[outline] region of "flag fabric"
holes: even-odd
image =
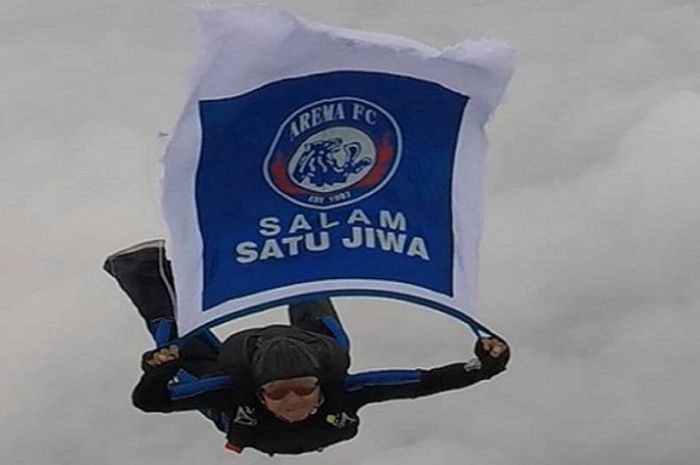
[[[200,43],[188,98],[164,156],[163,209],[169,231],[168,250],[172,260],[178,299],[177,318],[181,335],[255,310],[320,295],[368,295],[392,297],[471,313],[478,268],[478,247],[481,228],[483,171],[486,142],[483,127],[499,102],[512,72],[512,50],[496,40],[480,40],[438,50],[405,38],[341,29],[308,22],[281,10],[262,8],[200,11]]]

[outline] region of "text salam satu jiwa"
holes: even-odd
[[[327,213],[320,213],[313,219],[317,226],[313,227],[307,216],[300,214],[295,215],[285,230],[280,219],[272,216],[261,218],[258,223],[259,233],[262,237],[260,242],[244,241],[235,246],[236,260],[243,265],[261,260],[278,259],[295,256],[307,252],[322,252],[338,245],[348,249],[366,248],[378,249],[430,261],[428,249],[424,238],[407,234],[407,222],[404,214],[400,212],[395,213],[385,210],[380,210],[374,222],[369,217],[362,209],[355,209],[342,221],[329,218]],[[344,226],[346,234],[341,237],[331,235],[332,230]]]

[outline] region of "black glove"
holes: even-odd
[[[505,370],[510,357],[510,351],[505,341],[499,337],[493,336],[477,339],[474,351],[481,364],[481,371],[489,378]],[[506,345],[506,350],[496,357],[492,356],[483,346],[483,341],[489,339],[494,339],[501,342]]]
[[[156,349],[145,352],[142,356],[141,361],[141,368],[145,373],[154,374],[165,374],[170,373],[174,374],[182,365],[181,359],[179,357],[169,361],[163,362],[155,366],[152,365],[146,362],[151,359],[155,353],[161,349]]]

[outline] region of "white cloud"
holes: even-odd
[[[518,50],[518,66],[505,103],[490,126],[489,178],[481,278],[481,317],[514,344],[513,364],[502,377],[466,391],[423,400],[367,407],[360,438],[317,455],[273,460],[289,462],[392,463],[431,460],[493,464],[691,463],[700,451],[692,435],[699,411],[696,403],[700,250],[698,131],[700,105],[698,8],[695,2],[639,0],[624,2],[498,1],[480,2],[310,1],[275,1],[311,18],[340,25],[402,34],[440,46],[485,33],[505,39]],[[11,377],[0,386],[0,461],[10,464],[215,463],[230,459],[221,448],[222,437],[196,415],[145,415],[129,407],[129,392],[138,375],[137,358],[150,343],[130,305],[100,268],[102,256],[133,241],[161,235],[157,198],[158,167],[156,134],[177,118],[192,55],[194,22],[187,9],[169,2],[4,2],[0,8],[0,91],[4,152],[0,159],[0,256],[6,276],[0,283],[4,300],[0,364]],[[459,358],[470,349],[464,330],[434,315],[389,302],[342,299],[338,305],[351,332],[358,369],[386,364],[426,366]],[[272,462],[266,456],[248,452],[243,458],[252,464]],[[405,319],[401,331],[387,335],[385,329]]]

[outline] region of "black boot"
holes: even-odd
[[[107,257],[103,267],[105,271],[115,278],[118,283],[136,307],[150,328],[154,322],[163,318],[174,319],[174,308],[176,300],[171,267],[165,252],[165,240],[158,239],[137,244],[128,248],[118,251]]]

